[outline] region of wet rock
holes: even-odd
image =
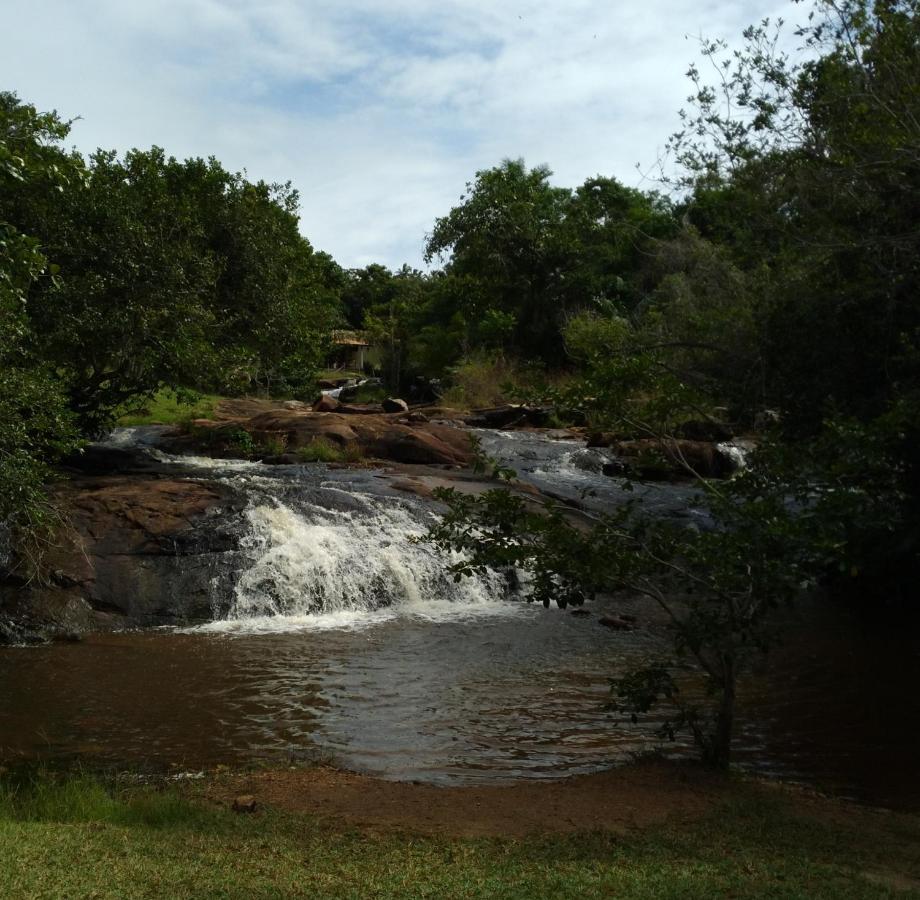
[[[89,445],[76,452],[69,454],[61,463],[67,468],[91,475],[103,475],[130,472],[154,471],[158,466],[143,450],[136,448],[129,449],[100,445]]]
[[[381,405],[384,413],[407,413],[409,408],[407,402],[398,398],[387,398],[383,400]]]
[[[621,631],[633,631],[633,624],[624,617],[620,616],[603,616],[598,619],[598,624],[612,630]]]
[[[24,584],[8,574],[0,581],[0,620],[11,621],[22,636],[36,635],[44,639],[72,639],[89,631],[117,628],[185,624],[211,620],[215,586],[229,595],[229,586],[218,583],[229,574],[213,563],[228,547],[234,549],[238,542],[213,521],[219,511],[234,521],[243,502],[228,495],[226,486],[188,481],[135,476],[103,476],[75,481],[56,487],[52,498],[62,514],[63,523],[42,560],[49,577]]]
[[[295,454],[291,453],[282,453],[284,454],[273,455],[264,457],[261,461],[263,464],[270,465],[296,465],[301,462],[300,458]]]
[[[630,471],[628,466],[622,460],[615,460],[604,463],[601,469],[603,475],[610,477],[625,477],[629,475]]]
[[[715,445],[708,442],[679,439],[666,439],[661,441],[650,440],[617,441],[613,446],[618,456],[624,457],[627,465],[638,477],[650,480],[668,480],[693,478],[695,474],[704,478],[720,478],[729,476],[736,468],[735,462]]]
[[[575,617],[583,618],[592,616],[590,611],[580,607],[571,610],[571,615]]]
[[[677,428],[676,436],[693,441],[711,442],[715,443],[729,440],[733,434],[732,429],[723,423],[712,419],[700,419],[685,422]]]
[[[598,432],[589,432],[586,439],[586,446],[589,448],[608,448],[613,446],[617,443],[618,439],[616,435],[610,432]]]
[[[518,427],[544,427],[549,421],[552,409],[548,407],[534,407],[515,404],[496,408],[475,410],[472,415],[465,420],[468,425],[474,427],[504,429]]]
[[[407,417],[406,421],[412,424],[417,424],[426,423],[430,421],[428,416],[421,412],[412,412]]]

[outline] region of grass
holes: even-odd
[[[443,405],[460,409],[490,408],[523,401],[538,402],[549,392],[560,390],[571,378],[564,372],[548,373],[517,360],[499,355],[477,355],[464,360],[450,371],[449,386],[440,399]]]
[[[297,455],[301,462],[307,463],[318,462],[326,463],[341,462],[357,463],[363,460],[363,454],[360,447],[356,444],[350,444],[343,448],[322,437],[312,438],[309,444],[298,449]]]
[[[251,816],[209,807],[195,796],[202,788],[164,789],[102,782],[82,776],[62,778],[45,777],[0,787],[0,897],[185,898],[349,897],[656,898],[766,897],[853,898],[920,896],[920,817],[895,814],[817,819],[799,812],[786,798],[741,784],[730,801],[696,823],[651,828],[622,837],[603,832],[542,836],[525,840],[428,837],[394,831],[371,833],[330,820],[266,810]]]
[[[205,395],[190,393],[177,394],[164,388],[156,394],[140,408],[127,410],[118,419],[119,426],[133,426],[157,424],[168,425],[181,425],[198,418],[212,418],[217,403],[223,398],[218,395]]]

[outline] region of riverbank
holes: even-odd
[[[0,789],[0,894],[12,897],[426,897],[860,897],[920,896],[920,817],[835,802],[794,788],[715,776],[696,767],[651,761],[594,776],[540,784],[517,784],[500,788],[445,788],[381,781],[323,768],[270,770],[246,774],[227,771],[158,788],[120,781],[106,787],[90,779],[41,780],[28,786]],[[256,811],[242,814],[231,809],[237,790],[251,789]]]

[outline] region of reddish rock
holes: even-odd
[[[428,422],[400,423],[380,413],[359,415],[344,413],[340,410],[333,413],[305,412],[277,409],[261,413],[249,419],[219,425],[212,423],[209,430],[217,433],[201,442],[207,447],[214,447],[221,435],[226,434],[229,443],[233,433],[242,429],[249,433],[256,444],[267,444],[272,441],[281,441],[289,452],[309,444],[317,438],[323,438],[340,447],[355,446],[366,457],[405,463],[441,465],[465,465],[472,461],[472,451],[467,431],[453,427]],[[201,422],[199,432],[208,432],[208,426]],[[187,437],[181,444],[189,449]]]
[[[335,412],[341,405],[337,399],[331,396],[323,394],[313,405],[311,409],[315,412]]]

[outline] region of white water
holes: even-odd
[[[419,540],[429,525],[420,509],[382,498],[351,494],[363,500],[363,509],[345,511],[312,506],[301,512],[279,501],[254,502],[245,513],[249,528],[241,547],[247,563],[236,585],[234,598],[226,618],[201,626],[198,630],[224,632],[271,632],[296,630],[367,627],[402,615],[438,621],[516,614],[522,605],[508,602],[507,582],[498,572],[454,581],[449,569],[450,561]]]
[[[251,471],[255,469],[266,469],[265,465],[260,461],[256,461],[240,459],[169,454],[156,448],[148,448],[146,452],[155,460],[170,464],[178,464],[186,467],[204,469],[215,472],[223,470],[230,472],[238,472]]]

